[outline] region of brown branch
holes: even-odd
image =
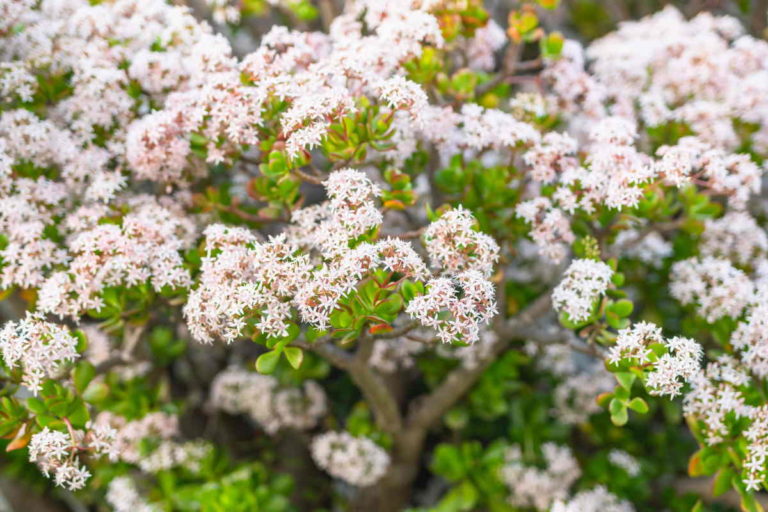
[[[418,229],[401,233],[387,233],[381,234],[381,238],[387,238],[410,239],[419,239],[424,232],[426,228],[423,227]]]
[[[381,377],[369,366],[368,367],[367,360],[365,364],[356,364],[351,367],[349,372],[352,379],[360,389],[374,413],[379,428],[387,432],[396,433],[402,429],[402,416],[395,398]]]
[[[107,372],[116,367],[121,366],[126,364],[130,364],[130,361],[124,359],[121,354],[118,354],[98,364],[95,368],[96,374],[102,374]]]
[[[405,335],[419,326],[419,322],[415,320],[411,320],[406,324],[400,327],[387,332],[380,333],[375,335],[375,338],[380,339],[392,339],[400,337]]]
[[[297,177],[303,181],[311,184],[318,185],[323,185],[324,181],[320,178],[310,175],[304,172],[299,169],[295,169],[290,171]]]
[[[523,47],[519,44],[510,43],[507,48],[502,59],[501,68],[495,77],[489,81],[481,85],[476,89],[475,93],[477,97],[482,96],[493,89],[500,84],[507,80],[515,71],[519,62],[520,55]]]
[[[244,155],[240,155],[239,158],[240,161],[245,162],[249,164],[258,166],[262,163],[261,160],[257,159],[258,158],[249,157]]]
[[[433,346],[440,341],[438,337],[426,338],[414,335],[410,333],[404,336],[408,340],[424,344],[428,346]]]
[[[402,419],[398,404],[392,392],[384,381],[368,363],[373,351],[374,340],[371,336],[364,334],[359,340],[359,348],[349,369],[350,376],[360,389],[374,413],[379,426],[382,430],[392,433],[398,433],[402,427]]]
[[[750,20],[750,28],[753,35],[759,38],[766,37],[766,27],[768,24],[768,0],[755,0],[753,3],[753,11]]]
[[[584,354],[597,359],[603,360],[605,356],[605,351],[603,347],[580,339],[571,331],[567,329],[553,326],[549,329],[532,326],[527,328],[521,328],[518,334],[519,337],[531,340],[540,345],[562,344],[577,352]]]
[[[353,362],[352,355],[340,348],[334,345],[330,337],[326,337],[312,343],[304,342],[294,342],[291,344],[306,350],[311,351],[319,355],[338,368],[347,371]]]
[[[95,368],[97,374],[105,373],[115,367],[135,363],[135,352],[148,323],[134,324],[127,323],[123,330],[123,345],[121,350],[106,360],[98,364]]]
[[[539,58],[531,60],[516,63],[514,67],[514,71],[526,71],[537,70],[543,67],[544,64],[542,59]]]
[[[292,343],[299,347],[315,352],[335,366],[347,372],[360,390],[373,412],[380,429],[394,434],[402,429],[402,417],[394,396],[381,377],[369,366],[368,361],[372,352],[374,339],[367,335],[360,337],[358,351],[354,356],[334,345],[331,337],[325,337],[313,343],[297,342]]]
[[[374,346],[374,339],[369,334],[364,332],[357,342],[358,348],[354,357],[354,364],[366,365],[372,354]]]

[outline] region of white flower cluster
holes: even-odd
[[[699,247],[702,256],[728,259],[736,265],[743,266],[753,266],[768,253],[768,236],[751,215],[742,211],[731,211],[719,219],[706,221],[705,228]]]
[[[290,388],[281,388],[274,377],[246,371],[239,368],[231,367],[218,374],[211,385],[210,406],[232,414],[246,414],[267,432],[272,434],[283,428],[309,429],[317,425],[318,421],[326,412],[326,397],[322,388],[314,381],[305,381],[302,387]]]
[[[324,184],[329,201],[297,210],[292,213],[293,225],[288,228],[287,235],[300,246],[318,250],[325,257],[330,259],[342,257],[349,248],[351,241],[380,226],[382,222],[382,213],[377,209],[374,199],[382,194],[380,188],[375,184],[362,172],[352,169],[341,169],[330,174]]]
[[[91,474],[85,467],[81,465],[78,456],[79,452],[89,452],[95,455],[107,455],[113,462],[118,457],[115,448],[116,431],[106,426],[95,426],[86,432],[78,430],[72,430],[68,433],[51,430],[46,427],[41,431],[32,435],[28,446],[30,462],[34,462],[47,477],[53,476],[55,484],[71,490],[82,489]]]
[[[34,98],[35,89],[37,88],[37,81],[24,64],[20,62],[2,62],[0,65],[0,99],[7,100],[13,100],[14,96],[26,102],[31,102]]]
[[[700,187],[714,194],[727,197],[730,207],[742,209],[750,196],[759,192],[762,170],[746,154],[732,154],[711,146],[695,137],[682,137],[675,146],[662,146],[657,152],[658,158],[654,159],[636,149],[633,144],[636,134],[636,127],[626,119],[614,116],[603,118],[594,123],[589,135],[591,143],[583,167],[568,159],[566,164],[550,155],[544,157],[546,146],[535,146],[530,158],[534,164],[531,179],[548,183],[557,179],[557,187],[551,197],[536,196],[520,203],[516,209],[516,214],[532,225],[531,236],[546,256],[557,262],[565,256],[565,245],[573,240],[568,215],[578,210],[593,214],[600,206],[619,209],[636,206],[645,193],[653,184],[660,183],[681,187],[693,181]],[[537,163],[538,158],[546,160]]]
[[[569,448],[548,442],[542,445],[542,452],[544,460],[544,467],[529,466],[524,464],[520,447],[515,445],[508,448],[505,458],[505,464],[501,470],[501,478],[510,490],[509,503],[515,507],[532,508],[538,511],[547,511],[554,503],[567,497],[569,488],[581,475],[581,471]]]
[[[641,471],[641,467],[637,459],[625,451],[617,449],[614,449],[609,452],[608,457],[609,462],[627,472],[627,474],[634,477],[639,475]]]
[[[634,324],[630,328],[622,329],[619,333],[615,345],[610,348],[608,358],[612,364],[616,364],[623,359],[630,359],[642,362],[647,362],[653,353],[647,345],[654,344],[663,344],[664,340],[662,334],[661,328],[652,323],[640,321]]]
[[[39,307],[44,312],[77,318],[88,309],[100,310],[104,303],[99,294],[104,287],[124,285],[133,286],[149,280],[158,292],[166,285],[172,288],[189,286],[191,282],[189,271],[185,268],[179,250],[189,247],[195,236],[194,224],[180,214],[153,202],[148,198],[139,198],[134,203],[135,210],[123,217],[121,226],[113,224],[101,224],[81,232],[72,238],[69,244],[70,261],[68,271],[55,272],[41,285]]]
[[[3,265],[1,278],[4,289],[16,285],[27,288],[46,285],[40,295],[39,308],[56,314],[76,316],[86,308],[99,308],[99,299],[93,296],[103,287],[118,283],[134,284],[150,278],[154,287],[187,285],[189,280],[176,251],[186,244],[189,219],[164,203],[162,212],[152,197],[126,193],[130,180],[125,168],[136,148],[131,143],[129,124],[149,110],[148,95],[137,101],[129,92],[133,82],[148,86],[147,95],[156,94],[160,105],[168,89],[185,86],[210,70],[202,67],[204,48],[213,48],[216,38],[186,10],[158,0],[143,1],[125,0],[97,5],[81,0],[66,2],[47,0],[40,2],[13,2],[13,11],[0,17],[24,30],[1,30],[3,42],[0,54],[0,95],[11,82],[23,86],[19,93],[27,99],[38,87],[24,80],[23,74],[49,81],[69,74],[68,93],[43,112],[33,113],[25,108],[7,108],[0,116],[0,227],[10,243],[2,251]],[[15,163],[50,170],[35,178],[9,173]],[[188,140],[162,148],[170,155],[189,152]],[[45,231],[53,227],[62,235],[60,239]],[[165,47],[163,53],[151,49],[156,43]],[[171,165],[186,165],[184,156]],[[111,222],[98,224],[109,216]]]
[[[372,183],[366,175],[354,169],[345,169],[331,173],[324,184],[329,198],[329,207],[333,223],[327,226],[331,229],[336,228],[343,236],[343,241],[353,239],[380,225],[382,221],[382,214],[371,200],[381,194],[379,187]]]
[[[749,417],[752,413],[750,409],[746,404],[740,388],[749,383],[750,377],[737,360],[728,356],[722,356],[715,361],[708,363],[704,370],[700,372],[690,379],[690,389],[686,394],[684,400],[684,411],[686,415],[702,420],[705,427],[704,432],[706,442],[711,445],[724,441],[729,435],[726,417],[730,415],[740,418]]]
[[[495,292],[493,284],[488,280],[499,257],[499,247],[492,238],[474,229],[475,220],[468,211],[460,207],[445,213],[425,230],[424,236],[425,246],[433,267],[443,270],[445,276],[428,280],[426,293],[411,300],[405,311],[424,326],[434,328],[443,342],[450,342],[459,338],[468,343],[473,343],[479,339],[481,325],[489,322],[496,313]]]
[[[484,71],[489,71],[495,68],[495,63],[494,53],[498,50],[503,47],[507,40],[505,32],[493,19],[489,19],[486,25],[476,30],[474,36],[470,39],[465,41],[467,57],[467,65],[472,69]]]
[[[110,481],[107,488],[106,499],[107,503],[111,506],[114,512],[159,512],[160,508],[147,502],[141,495],[133,479],[127,476],[121,476],[115,478]]]
[[[227,42],[217,39],[198,51],[207,58],[200,73],[190,77],[193,87],[181,88],[166,97],[165,109],[147,116],[132,127],[129,160],[131,165],[149,179],[179,180],[191,151],[180,143],[192,132],[199,131],[211,142],[207,147],[208,162],[225,161],[242,144],[255,144],[258,139],[258,127],[263,124],[262,109],[276,93],[289,105],[280,120],[286,151],[292,156],[304,153],[321,142],[331,122],[355,110],[354,98],[365,88],[383,93],[381,101],[393,108],[415,109],[423,95],[418,86],[394,73],[401,63],[421,53],[424,42],[440,46],[442,38],[437,21],[417,2],[406,0],[388,2],[384,10],[373,0],[350,3],[345,12],[333,21],[328,34],[295,32],[278,25],[262,38],[261,46],[238,63],[232,56]],[[179,54],[173,52],[155,67],[178,68]],[[241,84],[240,76],[248,78],[248,85]],[[228,16],[233,11],[216,9]],[[364,12],[362,24],[357,19]]]
[[[762,488],[768,462],[768,407],[764,404],[756,405],[747,405],[747,392],[751,379],[746,369],[735,359],[728,356],[723,356],[716,361],[709,364],[692,382],[692,390],[685,396],[684,408],[685,414],[703,423],[706,444],[713,446],[730,440],[733,434],[731,425],[735,420],[740,424],[739,433],[747,440],[746,455],[742,470],[742,479],[748,489],[756,491]],[[746,429],[742,430],[745,420],[747,424]]]
[[[260,318],[257,328],[269,335],[278,336],[287,334],[288,322],[291,313],[289,299],[297,294],[311,267],[307,256],[296,255],[297,247],[287,242],[284,236],[277,237],[264,244],[259,243],[254,234],[242,228],[231,228],[220,225],[211,225],[205,230],[207,254],[203,258],[198,287],[192,291],[184,307],[184,314],[193,337],[202,342],[211,342],[218,336],[229,342],[237,338],[246,324],[245,314],[256,313]]]
[[[597,398],[600,394],[611,390],[613,386],[613,379],[603,368],[594,365],[587,370],[565,377],[558,383],[553,392],[554,406],[553,413],[557,420],[565,424],[578,425],[588,422],[591,415],[602,412],[603,408],[597,404]]]
[[[561,281],[552,292],[552,300],[554,308],[558,311],[566,313],[572,321],[579,322],[587,320],[592,313],[595,306],[595,301],[605,294],[613,274],[613,270],[604,262],[588,259],[578,259],[573,261],[565,272]]]
[[[526,153],[525,158],[532,165],[531,180],[550,184],[557,180],[557,188],[552,196],[556,204],[542,202],[543,197],[536,197],[518,207],[517,214],[540,230],[547,225],[554,227],[552,220],[538,219],[544,211],[550,216],[560,212],[573,213],[577,208],[591,214],[600,206],[617,209],[636,206],[645,192],[644,186],[652,182],[656,176],[652,158],[636,149],[634,143],[637,135],[635,126],[629,120],[613,116],[595,121],[589,133],[590,143],[583,166],[574,158],[566,156],[576,152],[576,141],[568,136],[554,133],[548,134],[542,139],[542,143]],[[551,243],[540,243],[546,240],[542,233],[533,232],[532,237],[546,249]],[[557,228],[566,237],[570,229]]]
[[[686,377],[691,386],[684,399],[684,412],[688,417],[698,421],[706,443],[713,446],[728,441],[735,435],[743,436],[747,440],[746,455],[742,470],[742,479],[749,490],[760,490],[765,477],[768,460],[768,413],[765,405],[755,405],[751,398],[755,384],[767,374],[766,364],[767,358],[764,340],[766,308],[762,284],[758,282],[758,292],[753,296],[741,297],[741,301],[749,304],[744,317],[737,325],[730,340],[734,350],[732,355],[724,354],[708,364],[705,368]]]
[[[310,278],[300,288],[294,298],[295,303],[301,318],[305,321],[321,329],[329,328],[329,317],[337,307],[338,302],[352,292],[360,281],[377,267],[380,262],[380,255],[377,245],[365,243],[345,252],[340,258],[330,261],[325,265],[314,271]]]
[[[390,463],[390,458],[386,451],[369,439],[362,437],[356,437],[346,432],[326,432],[313,438],[311,446],[311,454],[316,464],[333,476],[355,486],[364,487],[375,484],[385,473]]]
[[[674,337],[663,340],[668,352],[662,355],[654,364],[654,370],[648,374],[646,383],[651,394],[675,396],[680,394],[683,382],[689,381],[700,371],[703,354],[703,349],[697,342],[691,339],[682,337]]]
[[[462,107],[460,115],[456,120],[461,124],[461,128],[456,135],[456,143],[478,152],[484,149],[489,148],[499,151],[505,148],[513,148],[519,144],[524,145],[534,143],[540,139],[540,135],[531,125],[517,121],[512,115],[497,109],[486,109],[474,103],[465,103]]]
[[[114,449],[112,453],[113,460],[117,459],[137,466],[145,473],[155,473],[176,467],[184,467],[187,471],[196,472],[200,470],[202,460],[210,455],[213,446],[203,441],[189,441],[179,442],[171,439],[179,435],[178,424],[178,416],[160,412],[149,413],[140,419],[129,421],[122,417],[109,412],[102,412],[96,417],[95,428],[110,429],[114,434]],[[152,446],[151,451],[147,452],[147,446]]]
[[[701,369],[701,360],[703,356],[703,349],[698,343],[691,339],[682,337],[664,338],[661,329],[653,324],[646,322],[638,322],[632,326],[619,331],[615,345],[611,347],[608,356],[609,361],[614,364],[628,360],[641,365],[650,364],[652,370],[648,372],[646,384],[651,394],[674,397],[680,394],[684,383],[689,381],[695,377]],[[666,351],[658,357],[652,345],[660,345]]]
[[[294,225],[283,234],[262,243],[246,229],[211,225],[205,230],[207,253],[203,259],[199,286],[191,292],[184,310],[193,337],[207,343],[219,336],[229,342],[240,336],[249,315],[257,317],[256,330],[271,336],[285,336],[293,308],[299,311],[300,319],[321,329],[328,328],[330,315],[337,308],[338,302],[352,292],[363,277],[379,267],[414,279],[424,280],[430,275],[423,261],[410,244],[402,240],[387,238],[374,243],[362,242],[350,248],[351,241],[379,225],[382,217],[371,200],[380,191],[362,172],[351,170],[333,172],[324,184],[331,201],[296,211],[293,216]],[[498,258],[498,247],[490,237],[474,230],[474,220],[467,210],[459,209],[447,213],[426,229],[425,244],[433,264],[448,275],[427,282],[428,293],[411,301],[407,312],[426,326],[435,328],[446,342],[460,336],[468,342],[476,341],[480,325],[490,320],[495,313],[494,286],[486,279]],[[449,320],[443,317],[444,311],[451,314]]]
[[[768,462],[768,405],[761,405],[750,410],[750,415],[751,423],[744,433],[744,437],[748,440],[747,455],[744,462],[744,475],[743,480],[748,490],[756,491],[762,488],[765,477],[765,469]]]
[[[563,209],[556,207],[548,197],[537,197],[517,204],[516,214],[532,226],[529,234],[544,256],[555,263],[559,263],[565,258],[568,246],[576,239],[571,229],[570,220]],[[571,191],[560,189],[569,195]]]
[[[563,245],[570,243],[570,221],[566,216],[578,209],[590,213],[603,206],[620,209],[634,206],[657,183],[680,187],[692,183],[716,195],[727,196],[729,205],[742,210],[751,194],[759,194],[762,170],[747,154],[733,153],[746,137],[759,154],[768,148],[768,90],[765,78],[768,67],[768,43],[744,34],[736,19],[703,13],[688,21],[673,6],[639,21],[625,23],[617,30],[590,45],[586,53],[592,62],[587,71],[588,61],[579,42],[566,41],[560,58],[548,60],[543,74],[552,94],[546,100],[570,121],[568,139],[552,132],[535,141],[524,157],[531,168],[530,180],[556,186],[551,197],[536,197],[541,188],[532,188],[532,196],[518,206],[518,214],[533,226],[531,235],[546,256],[558,262],[564,256]],[[681,123],[695,135],[683,137],[674,145],[659,147],[655,159],[637,150],[634,139],[647,128],[667,123]],[[745,135],[734,129],[734,121],[756,125],[757,132]],[[582,141],[586,134],[589,142],[578,149],[583,158],[570,158],[576,150],[572,136]]]
[[[201,269],[200,285],[191,293],[184,310],[192,334],[198,341],[209,342],[219,336],[230,343],[239,336],[246,324],[246,316],[252,315],[258,318],[256,329],[270,336],[286,336],[293,306],[299,311],[301,319],[320,328],[327,328],[330,316],[340,300],[353,290],[363,276],[374,269],[379,260],[378,247],[367,243],[346,251],[338,259],[330,261],[318,268],[313,268],[308,255],[298,253],[298,246],[287,241],[284,235],[270,239],[267,243],[261,244],[246,230],[215,225],[206,230],[208,250]]]
[[[738,353],[740,361],[756,376],[762,379],[768,377],[768,346],[765,342],[765,337],[768,330],[768,302],[759,299],[754,305],[749,308],[745,320],[739,323],[729,340]]]
[[[553,505],[551,512],[634,512],[634,508],[629,502],[620,499],[610,492],[603,486],[597,486],[592,489],[579,492],[566,501],[559,501]]]
[[[398,273],[411,278],[420,280],[427,279],[430,273],[422,259],[408,242],[398,239],[388,238],[378,242],[377,247],[383,268],[389,272]]]
[[[573,156],[578,149],[577,141],[567,134],[553,132],[545,134],[540,141],[532,146],[524,155],[524,162],[531,167],[531,178],[535,181],[543,183],[549,183],[555,180],[557,173],[562,173],[577,167],[578,161]]]
[[[698,314],[710,323],[714,323],[719,319],[725,317],[738,318],[754,294],[754,285],[747,275],[742,271],[734,267],[728,260],[710,257],[692,258],[675,263],[671,270],[670,294],[684,305],[694,305]]]
[[[234,3],[229,0],[206,0],[206,3],[212,12],[213,18],[217,23],[221,24],[230,23],[235,24],[239,22],[241,18],[241,14],[239,5],[231,5]],[[273,3],[276,0],[272,0]]]
[[[706,11],[687,21],[675,7],[668,6],[664,10],[635,22],[622,23],[618,30],[591,44],[587,52],[593,63],[593,91],[612,102],[612,111],[620,115],[642,119],[650,127],[670,121],[680,121],[689,124],[695,133],[711,144],[725,148],[733,148],[739,143],[731,119],[762,125],[762,129],[753,137],[763,149],[766,141],[766,89],[765,74],[768,43],[745,34],[738,20],[728,16],[716,17]],[[562,75],[552,77],[561,82],[561,88],[566,91],[570,77]],[[574,99],[579,91],[568,91]]]
[[[150,413],[139,419],[129,421],[121,416],[106,411],[98,414],[94,422],[95,426],[110,427],[116,430],[115,443],[115,450],[120,460],[133,464],[140,464],[144,457],[141,448],[142,441],[149,439],[155,441],[162,442],[178,435],[178,416],[161,412]]]
[[[206,141],[207,163],[230,161],[242,153],[244,144],[257,145],[264,108],[277,96],[288,105],[278,121],[281,145],[293,156],[319,144],[331,123],[355,110],[355,99],[370,93],[385,113],[410,113],[414,123],[421,123],[420,110],[428,110],[427,97],[418,85],[402,77],[401,64],[421,54],[424,44],[439,46],[443,43],[439,24],[424,2],[403,0],[382,5],[370,0],[351,3],[332,25],[329,34],[294,32],[277,25],[263,38],[258,49],[238,62],[225,38],[198,22],[186,8],[173,6],[161,0],[122,0],[95,5],[83,0],[64,2],[48,0],[3,6],[3,22],[24,30],[0,30],[3,40],[0,68],[0,95],[7,97],[10,88],[27,100],[37,89],[35,76],[73,76],[66,96],[48,109],[52,114],[44,119],[26,109],[7,110],[0,115],[0,227],[10,242],[2,251],[2,286],[40,287],[38,305],[42,311],[77,319],[85,310],[101,308],[104,287],[150,282],[155,289],[190,286],[191,279],[179,252],[193,247],[198,230],[188,214],[190,194],[185,191],[169,194],[173,187],[183,188],[209,171],[189,147],[192,133]],[[266,309],[258,329],[272,334],[284,332],[288,308],[283,298],[298,291],[295,280],[278,278],[288,287],[276,296],[267,287],[233,286],[227,290],[197,289],[187,310],[196,337],[206,341],[217,335],[232,340],[240,332],[240,313],[246,309]],[[381,215],[367,199],[358,204],[352,189],[362,184],[372,198],[379,190],[350,169],[337,174],[328,184],[330,202],[325,208],[337,228],[324,246],[328,254],[346,251],[349,240],[380,224]],[[329,282],[327,287],[307,286],[299,299],[309,320],[323,326],[332,307],[360,279],[356,267],[371,255],[359,254],[318,273],[315,282]],[[389,241],[384,265],[413,270],[413,275],[426,276],[425,266],[408,246]],[[160,199],[129,193],[147,179],[169,186]],[[11,166],[21,162],[52,171],[36,180],[11,173]],[[55,241],[45,230],[53,226],[63,239]],[[490,40],[500,44],[498,30],[486,33]],[[299,261],[296,272],[306,273]]]
[[[33,435],[28,446],[30,461],[36,464],[47,477],[53,474],[56,485],[63,486],[71,490],[75,490],[83,488],[86,482],[91,475],[87,469],[79,464],[79,460],[74,457],[77,448],[78,440],[73,439],[66,433],[50,430],[46,427],[40,432]]]
[[[683,353],[690,354],[686,361],[668,361],[666,384],[675,392],[680,389],[675,372],[691,385],[684,398],[684,412],[699,428],[707,445],[715,446],[739,436],[746,439],[746,456],[742,469],[742,480],[750,491],[760,489],[765,478],[768,448],[768,416],[764,406],[754,401],[754,388],[768,373],[768,355],[764,342],[768,309],[766,305],[766,236],[753,217],[745,211],[731,209],[721,218],[708,221],[699,244],[701,256],[676,263],[672,268],[670,293],[684,305],[695,305],[697,313],[710,323],[726,317],[736,321],[725,353],[696,371],[694,362],[701,350],[694,347],[689,339],[679,343]]]
[[[610,208],[632,207],[637,205],[644,192],[642,185],[651,181],[654,175],[650,157],[639,151],[632,145],[637,135],[635,126],[631,122],[619,117],[608,117],[596,123],[588,135],[592,144],[586,162],[588,169],[577,169],[573,176],[564,177],[563,181],[576,180],[585,191],[578,204],[586,211],[593,211],[597,205],[603,204]]]
[[[750,196],[759,193],[763,170],[745,154],[737,153],[729,153],[697,138],[689,136],[681,138],[675,146],[663,146],[656,152],[661,158],[654,163],[659,178],[678,187],[694,181],[700,186],[715,194],[727,197],[729,206],[742,210]]]
[[[450,274],[457,274],[464,271],[471,270],[476,271],[486,277],[492,274],[494,265],[499,259],[499,247],[491,237],[474,229],[476,221],[470,212],[462,207],[458,207],[445,213],[438,219],[427,227],[424,233],[424,242],[433,268],[438,268]]]
[[[449,343],[459,339],[468,343],[475,343],[479,338],[481,325],[489,322],[496,315],[495,290],[493,284],[478,271],[470,270],[461,273],[452,278],[438,278],[429,280],[425,294],[414,298],[409,302],[406,311],[412,318],[416,319],[424,326],[434,328],[442,342]]]
[[[209,456],[213,449],[212,445],[204,441],[197,441],[179,442],[164,440],[146,456],[141,458],[138,463],[140,469],[147,473],[155,473],[177,467],[182,467],[191,472],[198,472],[201,467],[201,463],[203,459]]]
[[[19,367],[23,368],[23,376],[22,383],[35,394],[39,392],[44,379],[54,377],[63,363],[74,361],[79,355],[76,350],[77,340],[62,326],[45,321],[42,315],[28,313],[24,319],[14,322],[7,322],[0,331],[0,348],[4,361],[10,368]]]
[[[381,99],[394,109],[398,109],[410,112],[417,125],[423,122],[423,118],[420,113],[427,108],[429,104],[428,97],[420,85],[415,83],[398,75],[379,83],[377,87]]]
[[[519,91],[510,99],[509,104],[511,111],[517,119],[538,118],[543,117],[552,110],[552,105],[547,104],[547,99],[539,92]]]

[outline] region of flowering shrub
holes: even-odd
[[[4,472],[79,510],[340,510],[626,512],[638,510],[761,510],[768,479],[768,239],[762,190],[768,144],[768,42],[748,33],[738,18],[706,12],[688,18],[673,7],[620,26],[585,46],[552,29],[553,0],[517,1],[503,16],[478,0],[354,0],[346,2],[298,0],[175,2],[160,0],[0,0],[0,314],[0,431]],[[282,21],[260,34],[260,16]]]

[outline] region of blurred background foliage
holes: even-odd
[[[687,473],[688,456],[696,450],[696,443],[683,424],[679,401],[649,400],[651,411],[646,415],[633,416],[633,421],[622,429],[613,425],[607,410],[575,429],[551,420],[554,380],[543,377],[520,345],[519,351],[510,351],[491,366],[468,396],[449,412],[442,423],[447,433],[424,450],[432,455],[431,472],[442,477],[438,481],[425,471],[414,486],[422,491],[415,499],[422,504],[439,503],[424,509],[444,512],[464,510],[502,510],[506,492],[496,476],[503,459],[503,439],[520,443],[525,456],[535,458],[535,448],[547,440],[584,448],[580,461],[584,474],[579,484],[585,488],[610,480],[614,489],[635,502],[638,510],[733,510],[726,504],[697,504],[697,492],[706,492],[707,480],[689,492],[675,476]],[[587,43],[608,33],[624,20],[637,19],[673,4],[689,18],[703,11],[734,16],[755,36],[767,37],[768,0],[707,0],[670,2],[650,0],[542,0],[530,1],[488,0],[481,2],[492,18],[509,31],[511,37],[531,42],[524,51],[535,54],[543,47],[535,42],[545,34],[557,33]],[[244,464],[231,473],[220,471],[221,462],[212,461],[202,478],[210,487],[184,476],[167,474],[165,486],[178,500],[194,502],[203,510],[287,510],[283,495],[290,493],[290,483],[268,474],[261,465],[275,461],[262,459],[258,463]],[[227,35],[240,55],[253,51],[260,37],[276,23],[303,29],[324,29],[330,19],[329,12],[340,12],[342,0],[298,0],[282,10],[268,8],[266,0],[243,0],[243,22],[237,26],[216,24],[204,0],[190,0],[185,3]],[[5,457],[4,474],[0,479],[0,496],[35,500],[50,490],[38,472],[29,466],[23,453],[14,452]],[[361,407],[347,376],[332,374],[326,387],[353,432],[368,435],[373,427],[369,411]],[[637,302],[644,304],[644,311],[671,319],[682,316],[667,295],[659,296],[659,290],[667,290],[668,267],[636,270],[645,273],[646,287],[638,290]],[[639,458],[642,468],[639,475],[620,474],[608,461],[609,450],[617,445]],[[254,439],[250,433],[241,439],[221,439],[221,445],[262,444],[252,451],[240,450],[246,456],[279,450],[264,438]],[[444,358],[425,358],[418,363],[427,380],[441,380],[449,369]],[[175,348],[158,336],[153,349],[161,367],[177,356]],[[679,325],[666,321],[669,333],[695,334],[703,328],[696,325]],[[42,499],[28,502],[28,511],[64,510]],[[323,497],[303,496],[303,510],[313,510]],[[200,357],[211,357],[193,345],[189,350]],[[329,371],[319,362],[314,369],[322,375]],[[288,459],[277,461],[276,466],[292,464]],[[70,510],[78,510],[77,501],[70,502]],[[57,497],[67,502],[67,494],[59,492]],[[277,444],[293,444],[288,437]],[[9,510],[0,499],[0,511]],[[526,13],[534,13],[535,19],[526,18]],[[306,474],[305,478],[318,478],[316,474]],[[530,9],[537,4],[545,9]],[[492,232],[494,226],[482,226]]]

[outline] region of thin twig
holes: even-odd
[[[396,328],[390,331],[380,333],[375,335],[375,338],[380,339],[392,339],[404,336],[406,334],[415,329],[419,326],[419,321],[413,320],[398,328]]]
[[[248,222],[259,223],[282,222],[286,222],[286,219],[279,217],[271,217],[258,214],[253,214],[240,209],[237,204],[231,204],[229,205],[219,205],[217,206],[219,210],[234,215],[243,220]]]
[[[382,238],[387,238],[410,239],[419,239],[424,232],[426,228],[423,227],[418,229],[401,233],[386,233],[381,235]]]
[[[304,172],[299,169],[295,169],[291,171],[291,172],[300,179],[311,184],[317,185],[321,185],[325,182],[323,179],[310,175]]]
[[[436,337],[428,338],[421,337],[410,333],[405,335],[405,339],[416,342],[431,346],[435,345],[440,339]]]
[[[146,322],[139,324],[135,324],[127,323],[124,328],[123,333],[123,343],[122,350],[116,353],[106,360],[98,364],[95,368],[97,374],[105,373],[115,367],[128,364],[135,362],[135,352],[139,345],[139,342],[147,326]]]
[[[344,370],[348,370],[353,361],[352,355],[340,348],[334,345],[330,337],[326,337],[312,343],[302,342],[292,342],[292,344],[303,349],[311,351],[316,353],[340,369]]]

